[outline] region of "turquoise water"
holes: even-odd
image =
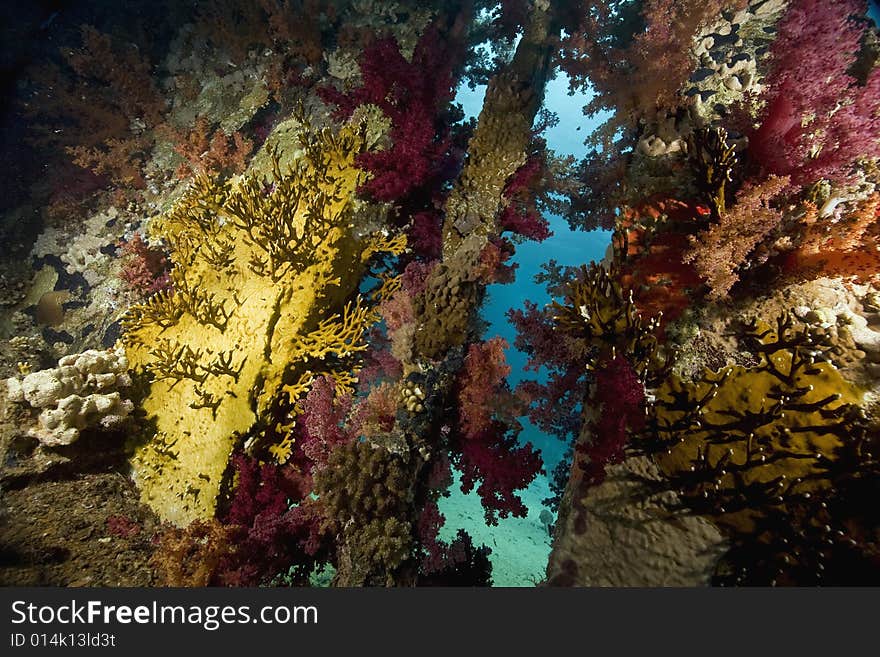
[[[506,353],[512,370],[509,380],[512,387],[524,378],[534,378],[536,373],[523,371],[527,356],[512,347],[516,333],[504,314],[511,308],[522,308],[525,300],[531,300],[540,306],[551,301],[544,287],[534,282],[534,276],[541,271],[541,265],[553,258],[562,266],[574,266],[603,258],[610,241],[610,232],[602,231],[589,232],[571,231],[565,219],[556,215],[546,215],[554,235],[542,243],[528,242],[518,245],[513,261],[519,264],[515,282],[507,285],[496,284],[488,287],[488,297],[483,309],[483,316],[490,324],[485,337],[503,336],[511,346]],[[582,108],[590,99],[581,94],[572,96],[568,95],[568,79],[563,73],[548,83],[545,100],[545,108],[558,115],[559,123],[543,133],[549,147],[559,155],[572,155],[580,159],[587,153],[583,141],[607,117],[599,116],[588,119],[583,115]],[[542,432],[527,422],[521,437],[523,441],[530,441],[542,451],[546,470],[550,471],[565,451],[565,446],[557,439]],[[477,116],[481,108],[485,91],[484,86],[471,91],[463,84],[455,98],[462,106],[467,116]]]
[[[538,477],[521,495],[529,511],[526,518],[509,518],[492,527],[486,526],[480,499],[475,492],[465,495],[460,492],[457,480],[450,490],[450,496],[440,500],[439,507],[447,520],[439,536],[449,542],[460,528],[466,529],[477,545],[484,544],[492,548],[493,578],[495,586],[530,586],[543,578],[551,544],[545,525],[540,521],[541,501],[551,494],[547,477]],[[522,307],[526,299],[542,305],[551,301],[543,285],[536,284],[533,280],[544,262],[554,259],[562,265],[578,265],[603,258],[610,239],[610,233],[600,231],[589,233],[571,231],[563,217],[547,215],[553,235],[542,243],[528,242],[518,246],[513,261],[519,264],[515,283],[490,286],[482,314],[489,324],[485,338],[501,335],[511,345],[506,354],[511,367],[510,385],[515,386],[521,379],[536,376],[534,372],[523,372],[527,356],[514,348],[515,331],[505,315],[509,309]],[[569,96],[567,78],[561,75],[549,83],[544,106],[559,116],[559,124],[544,133],[550,148],[560,155],[573,155],[581,159],[585,152],[584,139],[603,118],[587,120],[580,109],[590,100],[582,96]],[[529,441],[542,452],[546,471],[550,472],[565,451],[565,445],[554,437],[545,434],[526,421],[520,440]],[[476,117],[482,106],[485,86],[471,90],[464,85],[458,90],[457,99],[468,117]]]

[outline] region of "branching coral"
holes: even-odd
[[[180,523],[212,516],[231,452],[246,432],[255,434],[249,448],[261,453],[286,439],[298,412],[296,400],[307,392],[315,376],[325,371],[339,381],[351,383],[352,355],[365,347],[360,343],[363,332],[374,320],[373,310],[353,298],[364,265],[363,250],[376,247],[376,240],[360,239],[351,232],[354,192],[365,176],[354,164],[364,140],[356,125],[346,125],[338,132],[298,132],[300,156],[285,166],[277,144],[272,138],[244,179],[222,183],[200,175],[182,200],[153,225],[153,231],[169,244],[175,290],[158,294],[131,312],[124,337],[132,366],[154,377],[143,407],[154,420],[157,436],[137,448],[132,464],[145,501],[167,519]]]
[[[727,186],[733,179],[733,172],[738,160],[734,146],[728,143],[727,131],[723,128],[704,129],[695,130],[688,142],[688,149],[691,162],[696,174],[698,185],[704,200],[712,210],[715,220],[726,213],[726,200]]]
[[[623,289],[617,279],[616,269],[609,271],[600,266],[594,264],[582,269],[582,273],[571,283],[563,303],[553,302],[555,313],[554,319],[560,332],[571,335],[585,342],[587,356],[585,368],[594,371],[619,354],[627,357],[640,380],[651,386],[661,380],[668,368],[669,357],[662,354],[656,332],[657,320],[653,318],[644,323],[633,301],[632,292]]]
[[[367,129],[343,128],[358,147],[335,150],[324,141],[319,152],[306,142],[293,168],[281,169],[281,155],[270,146],[254,158],[254,172],[223,184],[199,175],[180,204],[152,226],[170,244],[174,292],[161,294],[133,313],[127,340],[140,368],[168,375],[154,381],[146,404],[157,420],[159,434],[136,456],[136,471],[157,478],[143,486],[178,523],[214,513],[218,480],[231,483],[245,498],[261,498],[270,517],[279,517],[281,495],[264,499],[276,485],[255,487],[252,465],[231,480],[226,465],[230,449],[241,442],[249,454],[275,457],[291,485],[293,505],[314,490],[318,498],[305,505],[323,515],[323,529],[335,537],[336,581],[343,584],[416,583],[422,574],[455,582],[471,576],[488,581],[487,550],[477,550],[464,534],[448,545],[437,542],[438,515],[418,519],[450,484],[450,460],[462,467],[464,489],[478,487],[489,520],[527,512],[516,491],[528,485],[540,469],[540,456],[530,447],[517,444],[515,424],[506,422],[516,399],[503,393],[501,343],[475,344],[469,366],[462,370],[462,351],[477,335],[476,310],[484,284],[499,275],[510,248],[496,239],[505,185],[527,156],[531,122],[541,97],[530,90],[532,62],[542,66],[542,85],[549,59],[550,31],[544,22],[501,81],[475,143],[480,151],[446,207],[484,206],[475,235],[461,233],[441,263],[411,263],[398,279],[387,262],[375,273],[379,283],[356,299],[359,280],[378,249],[402,256],[404,245],[398,236],[353,234],[359,219],[352,195],[359,187],[375,198],[418,196],[407,208],[436,213],[430,220],[439,224],[442,198],[420,196],[429,186],[455,173],[407,169],[373,167],[387,151],[358,156],[373,143]],[[392,116],[392,156],[403,162],[406,154],[426,157],[431,167],[445,167],[446,147],[433,132],[436,107],[429,107],[431,146],[443,146],[439,152],[411,150],[425,141],[424,117],[408,117],[403,89],[390,88],[372,101]],[[375,321],[374,301],[387,320],[392,353],[400,361],[384,368],[386,378],[371,389],[358,384],[358,397],[350,397],[358,353],[367,351],[364,330]],[[276,545],[249,536],[263,514],[240,519],[237,512],[225,518],[234,529],[224,563],[234,563],[249,545]],[[459,400],[456,417],[467,418],[463,432],[438,421]],[[157,410],[160,401],[163,409],[190,405],[199,421]],[[511,408],[490,402],[476,387],[486,382]],[[143,467],[150,453],[162,469],[155,474]],[[420,573],[424,556],[433,550],[436,559]],[[407,175],[416,186],[395,186]],[[276,475],[262,470],[264,483]],[[515,115],[517,131],[506,124]],[[497,147],[505,164],[499,171]],[[364,165],[372,179],[354,165]],[[256,581],[244,572],[242,581]]]
[[[617,273],[593,264],[571,283],[564,303],[554,302],[556,326],[561,333],[571,335],[584,342],[584,368],[593,372],[594,380],[584,404],[585,416],[594,420],[584,424],[575,447],[577,458],[575,465],[581,492],[604,480],[606,465],[620,459],[629,434],[641,428],[646,397],[645,387],[655,387],[668,373],[670,361],[669,354],[663,354],[658,340],[659,324],[654,317],[644,325],[634,303],[632,292],[625,292],[617,280]],[[578,526],[584,522],[579,512]]]

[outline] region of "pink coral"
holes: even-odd
[[[401,289],[390,297],[382,301],[379,307],[379,311],[390,333],[398,330],[403,326],[414,322],[414,314],[413,299],[406,291]]]
[[[451,63],[436,28],[429,28],[418,41],[410,62],[404,58],[396,41],[390,38],[381,39],[368,46],[359,60],[364,84],[347,95],[328,87],[318,91],[325,101],[338,106],[337,117],[348,117],[358,105],[372,104],[381,108],[392,124],[391,136],[392,146],[385,150],[361,154],[359,164],[374,174],[361,190],[379,201],[397,201],[425,184],[445,167],[451,143],[450,136],[438,132],[438,110],[454,98]]]
[[[766,173],[791,176],[792,185],[807,185],[824,178],[837,182],[846,182],[851,178],[853,165],[859,157],[869,158],[880,156],[880,69],[874,69],[863,86],[848,72],[854,63],[866,28],[859,18],[865,14],[865,0],[792,0],[777,27],[778,35],[771,48],[771,69],[764,82],[765,90],[760,99],[766,103],[760,115],[760,126],[749,133],[751,157]]]
[[[106,526],[109,533],[120,538],[131,538],[138,535],[141,531],[141,526],[137,521],[125,516],[119,514],[108,516],[106,520]]]
[[[381,435],[388,432],[394,427],[398,401],[398,392],[396,386],[390,383],[381,383],[371,389],[366,397],[361,399],[355,408],[351,422],[352,430],[362,436],[369,437]]]
[[[506,204],[499,217],[498,224],[501,229],[513,232],[525,238],[541,242],[552,235],[548,222],[537,209],[535,202],[534,190],[540,181],[543,174],[544,163],[542,155],[533,155],[514,174],[506,184],[503,194]]]
[[[746,184],[737,195],[737,203],[720,217],[719,221],[695,237],[691,236],[691,250],[684,255],[683,262],[692,264],[696,270],[710,286],[712,298],[723,298],[739,278],[737,272],[755,248],[782,220],[782,214],[771,207],[771,201],[782,193],[789,183],[789,177],[772,176],[758,185]]]
[[[546,371],[546,381],[523,381],[517,387],[516,393],[528,406],[528,417],[540,429],[563,440],[569,440],[576,435],[581,423],[581,406],[586,377],[583,365],[583,346],[554,329],[555,323],[549,306],[540,310],[534,302],[526,301],[524,310],[511,310],[506,314],[517,331],[515,347],[529,356],[525,369],[540,372]]]
[[[511,371],[505,360],[505,350],[508,344],[503,338],[497,337],[482,343],[470,345],[460,377],[458,396],[460,431],[453,434],[453,460],[462,472],[462,489],[466,494],[480,482],[477,491],[481,497],[488,524],[496,524],[497,517],[524,516],[527,510],[515,491],[526,487],[543,468],[539,453],[533,450],[531,444],[518,445],[516,435],[520,427],[515,417],[521,414],[519,399],[507,388],[506,377]]]
[[[324,467],[331,451],[337,445],[350,442],[354,437],[345,424],[351,410],[352,400],[350,395],[337,395],[333,379],[328,376],[321,376],[314,381],[302,405],[303,413],[297,421],[298,426],[302,429],[298,445],[303,454],[316,468]]]
[[[139,233],[135,233],[133,237],[127,241],[121,243],[121,247],[124,264],[120,274],[128,289],[144,296],[149,296],[162,290],[168,289],[171,285],[169,272],[170,264],[164,251],[160,248],[150,246],[144,241]]]
[[[497,238],[489,240],[480,253],[479,263],[476,269],[476,274],[478,278],[487,284],[500,283],[504,284],[511,283],[515,280],[515,274],[519,263],[506,264],[514,254],[514,245],[504,238]]]
[[[439,571],[443,568],[445,559],[445,546],[439,539],[439,532],[445,522],[445,518],[439,510],[436,502],[430,501],[423,506],[417,524],[417,530],[420,542],[425,551],[422,560],[421,568],[424,573],[431,574]]]
[[[327,556],[326,551],[329,542],[324,527],[325,523],[316,503],[310,499],[299,499],[297,491],[292,488],[283,468],[272,464],[262,464],[239,453],[232,458],[236,476],[234,495],[228,511],[223,519],[234,547],[224,558],[215,576],[219,583],[230,586],[251,586],[270,583],[275,576],[287,574],[298,583],[307,583],[310,572]]]
[[[462,429],[466,437],[470,438],[478,435],[488,428],[494,412],[498,409],[506,377],[510,374],[511,368],[506,362],[505,350],[509,345],[503,338],[497,337],[482,343],[470,345],[464,366],[459,393],[459,404]]]
[[[370,328],[368,342],[370,346],[364,354],[363,366],[358,375],[358,390],[363,391],[368,390],[371,384],[379,380],[398,379],[402,372],[401,363],[390,353],[390,341],[386,333],[378,327]]]
[[[401,279],[401,287],[412,297],[422,294],[426,288],[427,280],[437,263],[437,261],[432,261],[427,263],[415,262],[409,263],[404,270]]]
[[[497,524],[497,519],[510,516],[523,517],[527,516],[527,508],[515,491],[525,489],[543,469],[540,455],[529,442],[520,447],[515,436],[508,435],[506,426],[499,422],[492,422],[477,434],[461,440],[458,457],[454,460],[462,473],[461,488],[464,493],[468,493],[480,482],[476,489],[485,510],[486,522],[491,525]]]
[[[598,407],[598,419],[593,423],[591,439],[588,445],[578,445],[577,450],[585,459],[582,465],[585,475],[585,484],[594,485],[604,480],[606,465],[618,462],[622,459],[630,431],[638,431],[644,426],[644,413],[645,393],[644,388],[628,359],[620,354],[604,367],[597,369],[595,383],[596,391],[594,400]]]
[[[440,257],[442,246],[442,217],[438,211],[432,209],[419,212],[413,215],[412,224],[409,233],[409,241],[412,248],[418,253],[427,259],[435,259]]]

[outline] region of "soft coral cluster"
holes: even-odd
[[[166,526],[157,536],[153,564],[166,586],[255,586],[282,582],[297,585],[308,585],[310,575],[327,561],[332,540],[325,530],[325,521],[316,502],[309,498],[303,499],[295,477],[290,477],[291,467],[263,464],[242,454],[236,454],[231,461],[235,475],[234,489],[226,512],[207,521],[196,521],[184,528]]]
[[[522,237],[540,242],[550,237],[552,233],[549,228],[549,223],[541,214],[536,206],[533,191],[542,177],[544,167],[543,154],[531,156],[514,174],[506,184],[503,194],[506,204],[498,219],[498,224],[503,230],[510,231]]]
[[[232,528],[232,541],[235,545],[234,558],[229,558],[218,578],[224,585],[239,586],[251,586],[267,583],[279,575],[287,575],[297,584],[307,583],[309,575],[319,562],[319,557],[328,546],[328,538],[323,529],[324,521],[314,501],[309,499],[300,500],[296,489],[284,475],[284,469],[273,464],[263,464],[243,455],[236,455],[233,459],[237,480],[233,498],[223,523]]]
[[[582,367],[583,357],[582,345],[555,330],[553,312],[550,307],[539,308],[534,302],[526,301],[524,309],[510,309],[506,315],[517,331],[515,347],[529,356],[525,369],[546,374],[541,380],[525,380],[518,385],[516,391],[519,397],[529,405],[527,413],[530,420],[543,431],[567,442],[576,437],[581,421],[582,390],[586,384],[586,373]]]
[[[703,284],[699,274],[686,260],[690,244],[689,238],[696,226],[701,226],[710,212],[707,207],[663,197],[652,197],[633,207],[624,209],[621,213],[618,231],[614,240],[615,254],[620,263],[620,283],[632,291],[635,304],[642,316],[657,317],[662,326],[678,318],[691,304],[696,291]],[[659,224],[660,230],[652,230]]]
[[[170,263],[164,250],[159,247],[151,246],[141,237],[140,233],[135,233],[132,238],[121,243],[121,249],[123,264],[120,274],[128,289],[144,297],[148,297],[157,292],[168,289],[171,285],[170,270]]]
[[[505,360],[506,340],[495,338],[483,343],[470,345],[461,377],[458,396],[459,406],[460,434],[454,446],[456,463],[462,472],[462,490],[467,493],[480,481],[477,491],[482,500],[487,520],[491,525],[497,523],[497,517],[524,516],[528,511],[515,492],[526,487],[542,469],[542,460],[530,443],[520,446],[517,441],[518,425],[513,418],[520,413],[517,398],[508,390],[505,378],[511,371]]]
[[[416,45],[410,62],[403,56],[396,41],[391,38],[377,40],[365,49],[359,61],[364,84],[346,95],[328,86],[318,91],[324,100],[337,106],[337,118],[348,118],[358,105],[371,104],[379,107],[392,122],[391,147],[385,150],[361,154],[359,164],[374,174],[361,190],[380,201],[397,201],[424,185],[448,164],[451,140],[447,132],[439,128],[439,112],[454,96],[450,59],[437,30],[432,28],[425,32]]]
[[[459,391],[459,404],[461,425],[465,436],[469,438],[475,437],[488,428],[504,394],[505,379],[512,370],[505,360],[505,350],[509,345],[503,338],[497,337],[479,344],[470,344],[466,358]]]
[[[174,144],[174,151],[184,159],[176,173],[180,178],[193,174],[240,174],[245,170],[248,157],[253,149],[253,142],[237,131],[228,136],[220,127],[213,127],[206,117],[198,117],[189,133],[178,130],[167,124],[163,124],[162,131]]]
[[[516,492],[526,488],[542,470],[542,461],[539,453],[529,443],[519,445],[515,432],[510,432],[510,426],[493,420],[485,429],[470,437],[461,437],[454,460],[461,472],[461,490],[467,494],[476,486],[484,508],[486,521],[490,525],[497,525],[497,519],[510,516],[525,517],[529,511]]]
[[[641,4],[623,0],[607,0],[603,2],[576,2],[568,9],[560,59],[561,66],[570,76],[572,88],[589,91],[593,98],[584,111],[591,116],[603,110],[611,110],[616,114],[597,136],[606,138],[606,149],[611,143],[618,128],[622,126],[633,127],[640,116],[651,116],[660,109],[674,107],[681,103],[680,90],[697,63],[687,46],[702,27],[720,15],[721,9],[745,6],[745,0],[647,0]]]
[[[638,431],[643,428],[645,420],[645,389],[629,360],[624,355],[620,354],[595,373],[595,392],[593,399],[598,417],[592,424],[592,439],[587,445],[578,445],[577,450],[584,458],[582,465],[587,485],[595,485],[604,480],[606,466],[620,461],[624,454],[624,449],[631,431]]]
[[[424,507],[417,524],[417,529],[424,552],[421,565],[421,576],[418,581],[419,585],[466,586],[491,586],[491,563],[488,558],[491,551],[487,546],[474,547],[471,537],[461,528],[450,544],[438,537],[445,520],[436,503],[430,502]]]
[[[782,265],[785,273],[799,278],[822,275],[837,277],[854,278],[859,282],[876,281],[880,275],[880,193],[875,195],[858,205],[855,210],[836,222],[819,219],[819,209],[808,203],[803,221],[803,233],[800,247],[784,257]]]
[[[758,118],[759,127],[748,132],[751,158],[764,173],[790,177],[793,185],[802,186],[824,179],[840,183],[851,180],[856,159],[880,157],[880,69],[875,68],[862,86],[849,72],[856,60],[866,27],[861,19],[867,6],[864,0],[793,0],[777,26],[778,34],[771,48],[771,68],[765,80],[765,90],[760,99],[764,104]]]
[[[315,380],[303,404],[303,413],[301,424],[305,429],[302,439],[302,450],[311,461],[320,466],[325,464],[330,450],[336,445],[350,440],[351,436],[344,428],[346,419],[351,409],[351,396],[346,394],[337,395],[335,382],[328,376],[322,376]]]
[[[67,67],[49,65],[34,72],[35,89],[32,100],[25,103],[25,112],[33,118],[32,130],[36,141],[52,145],[62,145],[76,164],[108,178],[114,183],[142,188],[146,185],[141,170],[153,142],[148,130],[160,122],[165,109],[165,100],[159,91],[152,75],[152,66],[138,47],[111,37],[87,25],[81,29],[82,47],[61,50]]]
[[[754,250],[781,222],[782,214],[770,204],[788,185],[789,177],[771,176],[758,185],[747,184],[738,192],[736,204],[722,215],[719,221],[697,235],[690,238],[692,247],[684,256],[683,261],[692,264],[709,286],[711,298],[722,299],[739,279],[738,270],[747,262],[747,258]]]

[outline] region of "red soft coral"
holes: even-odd
[[[351,411],[352,399],[350,395],[337,395],[334,380],[328,376],[322,376],[315,379],[302,405],[303,413],[296,422],[301,430],[298,442],[299,448],[308,460],[316,467],[320,468],[325,466],[330,453],[336,445],[349,442],[354,438],[349,427],[346,427],[346,419]]]
[[[515,430],[520,427],[515,419],[522,411],[517,397],[510,392],[506,382],[510,367],[506,364],[504,351],[509,344],[499,336],[483,343],[470,345],[461,375],[458,395],[460,428],[453,445],[454,459],[462,474],[462,489],[466,494],[480,481],[477,491],[481,497],[488,524],[496,524],[497,517],[524,516],[528,511],[515,491],[526,487],[542,469],[542,463],[539,453],[533,450],[531,444],[518,446]]]
[[[170,264],[164,251],[160,248],[150,246],[144,241],[139,233],[135,233],[133,237],[127,241],[121,243],[123,265],[120,275],[128,289],[146,297],[162,290],[168,289],[171,285],[169,272]]]
[[[618,462],[622,459],[630,431],[639,431],[644,425],[645,390],[630,362],[625,356],[619,355],[609,363],[596,371],[594,400],[598,408],[598,418],[592,425],[591,439],[588,445],[578,445],[577,451],[586,458],[582,465],[585,473],[586,484],[595,485],[604,480],[606,465]]]
[[[552,233],[549,228],[549,223],[541,214],[536,206],[534,190],[542,178],[544,166],[544,159],[543,154],[531,156],[510,178],[505,187],[503,194],[506,204],[499,216],[498,224],[502,230],[510,231],[527,239],[534,240],[540,242],[550,237]]]
[[[329,543],[324,520],[313,500],[300,498],[284,471],[286,466],[263,464],[238,453],[232,458],[236,476],[233,498],[223,520],[234,549],[230,550],[219,567],[215,577],[217,582],[230,586],[252,586],[269,583],[278,575],[289,575],[295,583],[306,584],[309,575],[326,556],[325,551]]]
[[[497,519],[510,516],[525,517],[529,511],[515,491],[525,489],[543,469],[540,455],[529,442],[520,447],[515,436],[508,435],[508,427],[500,422],[491,422],[485,429],[469,438],[464,438],[459,445],[459,454],[455,461],[462,474],[461,488],[464,493],[469,493],[479,480],[477,492],[482,501],[487,524],[497,525]]]
[[[506,315],[517,331],[515,347],[528,355],[525,370],[540,372],[546,368],[546,381],[525,380],[517,386],[516,393],[524,403],[528,404],[528,418],[540,429],[566,442],[576,436],[581,423],[581,407],[586,376],[583,366],[583,346],[555,330],[555,324],[550,307],[540,309],[532,302],[526,301],[524,310],[510,310]]]
[[[364,84],[347,95],[329,87],[320,89],[319,94],[324,101],[337,105],[337,117],[346,118],[361,104],[377,105],[392,122],[391,147],[385,150],[365,153],[359,156],[358,163],[374,175],[361,189],[378,201],[397,201],[425,183],[446,166],[451,140],[445,130],[438,132],[437,120],[439,109],[454,97],[451,63],[436,28],[429,28],[418,41],[410,62],[403,56],[394,38],[379,39],[366,47],[359,61]]]

